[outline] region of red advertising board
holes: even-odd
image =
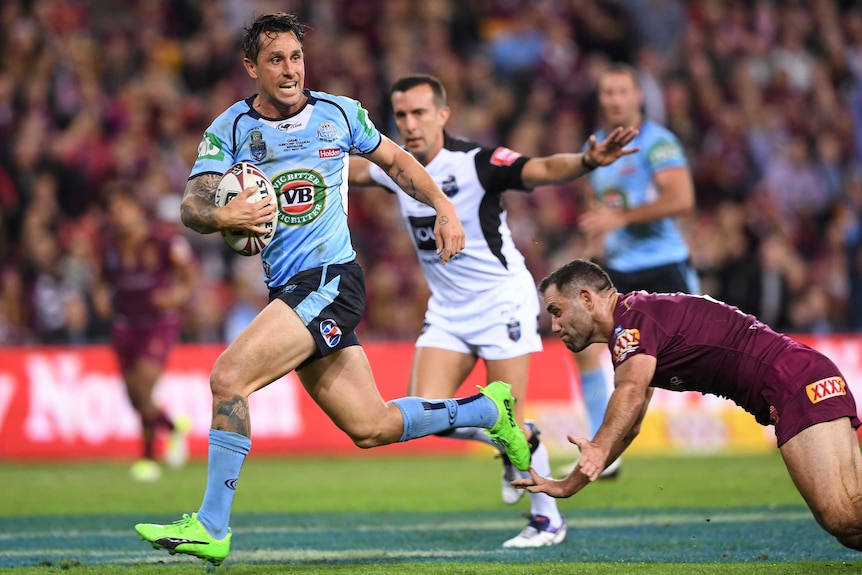
[[[128,401],[112,350],[105,346],[0,348],[0,460],[107,458],[134,458],[139,454],[139,422]],[[643,451],[710,451],[734,449],[767,449],[775,442],[771,428],[758,427],[752,417],[724,399],[696,394],[656,391],[642,434],[631,448]],[[309,397],[292,373],[251,396],[254,455],[345,455],[361,453]],[[545,340],[545,351],[535,355],[531,364],[531,381],[526,407],[527,417],[537,420],[551,453],[567,453],[573,449],[566,440],[566,434],[586,435],[586,424],[575,365],[570,354],[558,340]],[[211,400],[208,381],[210,369],[223,345],[180,345],[173,350],[165,373],[156,390],[157,401],[172,415],[184,414],[192,418],[192,456],[205,457],[211,414]],[[364,345],[382,396],[387,400],[404,396],[413,350],[411,342],[369,342]],[[830,356],[841,368],[858,401],[862,398],[862,338],[857,336],[799,337]],[[469,443],[433,437],[374,450],[378,454],[396,454],[406,452],[462,452],[476,448]],[[473,394],[476,384],[484,384],[484,369],[480,363],[456,395],[463,396]]]

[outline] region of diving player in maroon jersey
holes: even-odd
[[[195,283],[192,249],[181,234],[149,221],[144,207],[133,193],[116,189],[110,193],[107,203],[110,225],[104,242],[101,279],[102,287],[111,291],[113,306],[111,341],[116,354],[129,398],[142,423],[142,458],[130,468],[131,477],[138,481],[154,481],[160,478],[161,470],[156,460],[155,441],[157,431],[161,428],[170,432],[164,456],[166,462],[173,467],[183,464],[187,456],[186,437],[190,423],[183,418],[173,422],[153,400],[153,391],[162,373],[170,350],[180,336],[180,309],[191,297]]]
[[[862,551],[862,457],[855,429],[860,427],[855,400],[840,370],[826,356],[773,330],[753,316],[711,298],[679,294],[635,292],[620,295],[601,266],[585,260],[573,260],[540,281],[539,290],[552,317],[552,328],[571,351],[579,351],[592,343],[607,342],[615,369],[614,388],[602,426],[592,440],[568,436],[582,453],[576,469],[561,481],[543,477],[531,469],[531,478],[513,481],[513,485],[559,497],[569,497],[597,478],[607,462],[616,460],[637,435],[654,387],[678,391],[697,391],[730,398],[763,425],[774,425],[777,443],[791,478],[821,526],[846,547]]]

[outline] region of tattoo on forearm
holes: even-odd
[[[415,199],[417,199],[417,192],[413,180],[407,177],[403,169],[401,168],[397,168],[396,172],[390,176],[393,180],[402,190]]]
[[[201,234],[213,233],[218,230],[215,218],[216,205],[214,203],[214,199],[220,177],[214,174],[207,174],[189,181],[185,191],[181,207],[181,220],[185,226]]]
[[[218,404],[215,409],[212,425],[213,429],[232,432],[249,437],[250,437],[250,422],[247,398],[237,395],[231,399],[223,401]]]

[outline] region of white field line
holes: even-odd
[[[724,523],[739,523],[812,520],[812,514],[806,510],[778,510],[766,511],[729,513],[720,511],[694,513],[690,512],[608,517],[578,517],[565,519],[570,529],[611,528],[659,525],[676,525],[709,522]],[[366,524],[341,527],[331,526],[264,526],[233,529],[235,534],[281,534],[331,532],[390,532],[470,530],[501,530],[522,527],[525,520],[505,520],[444,522],[419,522],[415,524],[393,525]],[[127,531],[105,530],[82,530],[78,529],[62,530],[12,532],[0,533],[0,541],[35,539],[70,539],[86,537],[113,538],[126,538],[136,535],[131,524]],[[11,553],[0,548],[0,557]]]
[[[380,558],[421,558],[468,557],[498,554],[502,549],[461,551],[453,550],[395,550],[387,548],[384,549],[361,549],[339,550],[311,549],[249,550],[230,550],[230,561],[306,561],[329,560],[356,560]],[[170,560],[184,560],[198,564],[202,560],[182,554],[171,556],[164,550],[156,551],[148,547],[139,551],[83,551],[79,548],[59,549],[37,549],[26,551],[0,552],[0,557],[50,557],[56,560],[69,559],[85,560],[90,559],[108,559],[113,563],[161,563],[170,557]]]

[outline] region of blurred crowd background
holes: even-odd
[[[311,28],[305,39],[307,87],[360,99],[379,128],[397,141],[388,106],[388,86],[403,73],[429,72],[444,80],[453,112],[448,131],[490,145],[505,145],[528,156],[578,150],[596,127],[595,77],[610,62],[627,62],[638,68],[647,116],[671,129],[684,145],[696,184],[697,211],[683,222],[705,293],[758,315],[778,329],[790,332],[858,332],[862,325],[862,10],[855,1],[701,0],[311,0],[303,1],[187,0],[3,0],[0,25],[0,344],[104,342],[110,321],[91,297],[99,268],[100,230],[105,224],[104,195],[114,186],[128,187],[144,200],[154,218],[179,227],[180,199],[204,129],[218,113],[255,90],[242,66],[238,40],[255,15],[270,11],[296,11]],[[428,292],[394,199],[377,189],[353,189],[349,197],[353,239],[367,274],[369,304],[360,337],[413,339],[420,329]],[[200,285],[185,314],[183,340],[191,342],[226,342],[267,302],[259,258],[245,258],[230,252],[218,234],[203,236],[185,231],[198,258]],[[582,182],[505,195],[511,228],[536,279],[579,254],[582,241],[575,223],[583,204]]]

